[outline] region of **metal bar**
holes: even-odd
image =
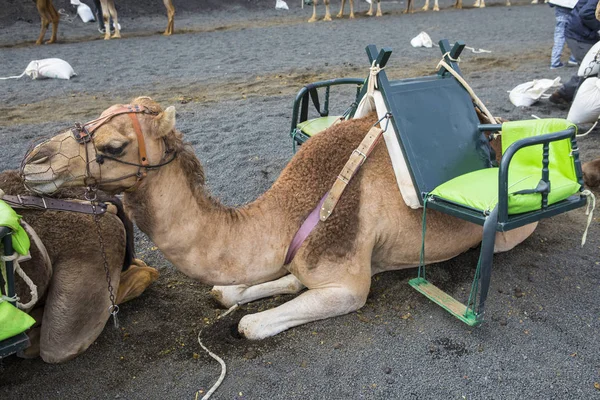
[[[542,180],[550,185],[549,178],[549,143],[543,143],[542,162]],[[542,209],[547,208],[548,204],[548,192],[545,191],[541,193],[542,195],[542,205],[541,203]],[[548,191],[552,188],[549,186]]]
[[[477,318],[480,322],[483,318],[485,302],[487,298],[490,284],[495,240],[496,234],[496,228],[498,217],[498,206],[496,206],[487,217],[483,227],[483,233],[482,246],[480,258],[481,272],[481,276],[480,283],[481,285],[478,310],[473,310],[477,313]]]
[[[502,124],[480,124],[478,127],[479,131],[482,132],[490,132],[501,131],[502,129]]]
[[[576,176],[581,186],[583,187],[584,183],[583,178],[583,174],[582,169],[581,162],[579,158],[579,151],[577,142],[576,138],[576,134],[571,137],[571,155],[572,155],[575,168]]]
[[[457,41],[451,49],[448,39],[443,39],[438,42],[441,51],[444,56],[444,60],[457,72],[462,75],[458,62],[452,60],[457,60],[466,45],[463,41]],[[446,67],[441,67],[438,71],[438,76],[442,77],[446,74]]]
[[[332,86],[326,86],[325,94],[324,107],[323,111],[321,114],[321,116],[328,116],[329,114],[329,105],[330,87]]]
[[[12,298],[15,294],[14,278],[13,261],[6,261],[5,263],[7,283],[7,296]],[[0,230],[0,234],[2,237],[2,242],[4,249],[4,254],[7,256],[12,256],[14,252],[13,249],[11,234],[12,232],[9,228],[3,227],[1,232]]]

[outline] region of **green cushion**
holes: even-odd
[[[30,245],[29,238],[19,222],[21,216],[16,213],[6,202],[0,200],[0,226],[10,227],[13,232],[12,235],[12,241],[14,250],[19,254],[24,255],[28,253]]]
[[[541,194],[513,194],[518,191],[536,188],[541,178],[542,164],[542,145],[535,145],[518,151],[513,158],[510,165],[508,176],[508,214],[517,214],[541,209]],[[498,201],[498,168],[488,168],[465,174],[444,183],[433,190],[431,194],[446,200],[484,211],[489,211],[495,207]],[[572,159],[570,155],[571,149],[570,139],[550,143],[549,162],[549,169],[550,191],[548,195],[548,205],[553,204],[563,200],[580,191],[581,187],[577,179]],[[564,130],[574,125],[565,120],[557,119],[518,121],[503,124],[502,135],[502,141],[503,153],[509,145],[522,138],[532,136]]]
[[[311,137],[323,131],[338,121],[343,117],[339,116],[328,116],[309,120],[299,123],[297,126],[302,132]]]
[[[17,335],[27,330],[36,322],[31,316],[17,308],[7,301],[2,301],[0,304],[0,341],[4,340]]]

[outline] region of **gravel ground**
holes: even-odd
[[[390,272],[374,277],[368,304],[359,312],[294,328],[270,339],[252,343],[231,333],[236,323],[245,314],[273,307],[289,299],[288,295],[249,304],[219,322],[214,319],[222,312],[210,299],[207,286],[191,281],[175,270],[141,232],[136,235],[138,256],[161,271],[161,278],[139,298],[121,307],[119,331],[109,325],[88,352],[63,365],[51,365],[13,357],[0,361],[0,399],[193,398],[198,390],[206,392],[219,376],[220,367],[199,348],[196,340],[199,330],[205,344],[224,358],[229,373],[214,398],[283,399],[361,398],[467,399],[586,399],[600,396],[595,384],[600,381],[600,317],[597,220],[592,224],[585,248],[579,246],[586,216],[580,209],[542,222],[534,234],[510,253],[496,255],[486,323],[475,329],[463,325],[409,287],[407,280],[416,275],[416,270]],[[19,74],[31,60],[52,57],[66,59],[79,75],[69,81],[0,80],[0,169],[16,168],[31,140],[96,116],[108,106],[145,94],[178,109],[178,127],[194,146],[206,170],[208,188],[228,206],[251,202],[269,187],[292,156],[289,128],[293,96],[304,84],[324,78],[366,76],[368,64],[363,48],[370,43],[394,48],[387,74],[394,79],[431,73],[441,55],[437,49],[413,49],[408,42],[423,29],[434,39],[465,40],[469,46],[491,50],[490,54],[464,53],[461,66],[467,79],[494,114],[510,119],[556,116],[565,117],[568,110],[543,101],[530,108],[518,109],[509,103],[507,91],[520,83],[537,78],[569,77],[574,69],[549,70],[554,18],[548,6],[488,4],[486,9],[453,10],[449,0],[441,0],[442,12],[402,15],[403,2],[382,2],[385,15],[378,19],[365,17],[366,3],[360,2],[358,19],[306,24],[311,11],[289,0],[290,12],[276,11],[263,2],[237,1],[232,6],[195,10],[192,0],[177,0],[176,34],[169,38],[156,34],[167,24],[160,7],[135,14],[132,0],[122,1],[123,40],[100,41],[95,25],[63,22],[59,28],[60,45],[32,46],[39,29],[34,9],[0,19],[0,76]],[[431,277],[446,290],[461,297],[468,291],[479,252],[474,250],[432,268]],[[598,133],[579,140],[584,162],[600,156]],[[332,101],[343,110],[351,100],[352,93],[338,93]],[[0,0],[0,6],[11,7],[12,1]]]

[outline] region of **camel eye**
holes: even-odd
[[[100,148],[98,148],[98,151],[105,154],[113,156],[119,156],[123,154],[128,144],[129,143],[122,143],[124,144],[116,145],[108,144]]]

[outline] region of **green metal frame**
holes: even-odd
[[[300,145],[308,140],[310,137],[304,133],[297,127],[299,123],[306,121],[308,117],[309,104],[311,100],[317,111],[321,117],[325,117],[329,115],[329,105],[330,87],[340,85],[357,85],[355,101],[348,107],[347,114],[353,113],[356,108],[361,97],[361,89],[364,83],[364,79],[358,78],[338,78],[315,82],[307,85],[300,90],[296,96],[293,105],[292,120],[291,124],[290,135],[294,142],[294,149],[296,144]],[[325,88],[323,107],[321,110],[318,92],[319,88]]]
[[[25,333],[21,333],[5,340],[0,341],[0,359],[4,358],[21,350],[27,348],[30,344],[28,337]],[[7,281],[4,282],[0,273],[0,292],[8,297],[13,297],[15,294],[13,261],[6,261],[5,264]],[[13,249],[11,236],[12,232],[10,228],[6,227],[0,227],[0,237],[4,250],[4,254],[7,256],[13,256]],[[4,292],[5,282],[7,288],[7,293]]]
[[[571,139],[572,157],[578,182],[583,189],[583,178],[574,128],[523,139],[515,142],[504,152],[499,168],[499,200],[497,205],[491,212],[487,213],[457,204],[430,195],[419,186],[426,181],[419,180],[412,169],[418,166],[411,166],[409,150],[402,141],[402,133],[397,124],[403,117],[403,105],[396,102],[386,94],[393,93],[394,86],[411,84],[415,88],[431,86],[431,81],[441,79],[455,79],[442,67],[435,76],[390,82],[383,70],[378,74],[378,87],[382,94],[388,110],[392,115],[391,121],[398,136],[414,186],[421,194],[421,201],[424,206],[423,217],[423,228],[425,229],[426,210],[430,208],[483,226],[483,236],[480,256],[472,286],[470,297],[466,305],[461,303],[427,281],[423,261],[419,271],[419,277],[408,281],[411,286],[464,322],[474,327],[482,322],[490,283],[496,232],[508,231],[533,222],[581,207],[586,205],[586,196],[576,195],[552,205],[547,203],[548,191],[542,193],[542,199],[539,210],[517,215],[508,215],[508,172],[510,163],[515,153],[526,147],[541,144],[543,148],[541,173],[543,182],[549,183],[549,143],[557,140]],[[466,44],[457,41],[451,48],[448,40],[441,40],[439,45],[446,62],[460,74],[460,70],[456,61]],[[370,64],[374,62],[382,69],[391,56],[392,50],[384,47],[379,53],[374,45],[369,45],[366,49]],[[501,125],[477,124],[479,131],[501,131]],[[424,243],[425,231],[423,232],[422,260],[424,260]],[[428,140],[426,132],[422,132],[424,140]],[[424,161],[412,160],[417,163]],[[442,113],[446,110],[436,110]]]

